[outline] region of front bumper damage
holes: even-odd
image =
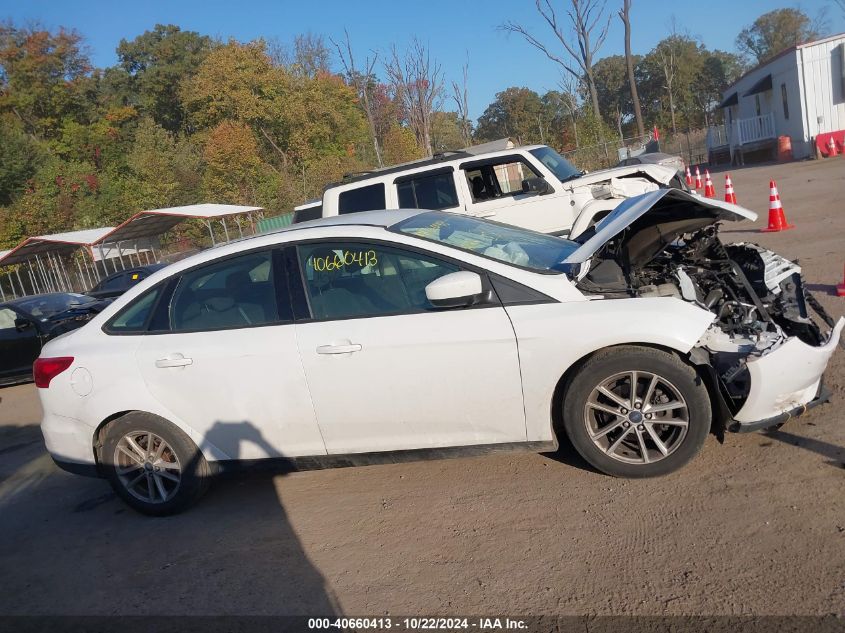
[[[822,376],[839,342],[845,323],[845,318],[840,318],[831,331],[827,342],[817,347],[808,345],[795,337],[791,337],[771,352],[749,360],[746,365],[750,376],[750,390],[744,403],[728,425],[728,429],[733,432],[750,432],[781,424],[828,400],[831,393],[822,386]]]

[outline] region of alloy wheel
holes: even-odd
[[[689,422],[689,411],[686,402],[678,389],[667,379],[657,374],[644,371],[628,371],[615,374],[599,383],[591,392],[584,409],[584,421],[590,438],[597,447],[610,457],[621,462],[637,464],[649,464],[665,459],[681,446],[687,434]]]
[[[114,457],[115,470],[120,482],[129,493],[136,498],[147,503],[158,504],[163,503],[173,498],[180,486],[182,470],[179,460],[172,448],[160,435],[147,431],[134,431],[123,436],[117,444]]]

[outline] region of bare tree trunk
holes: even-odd
[[[432,115],[443,93],[443,75],[441,66],[431,59],[430,53],[416,38],[401,60],[395,47],[393,47],[391,60],[385,66],[394,93],[400,98],[405,109],[408,125],[414,134],[418,144],[428,157],[432,156],[431,131]]]
[[[344,29],[346,54],[339,44],[332,39],[330,40],[337,50],[342,64],[350,82],[356,89],[366,117],[378,166],[383,167],[383,159],[376,128],[374,110],[370,97],[370,82],[372,74],[378,55],[374,54],[372,62],[368,56],[365,61],[365,73],[359,73],[356,69],[348,31]]]
[[[472,131],[468,111],[468,61],[463,65],[462,82],[460,85],[455,81],[452,82],[452,97],[456,104],[460,121],[460,129],[463,142],[465,147],[469,147],[472,143]]]
[[[570,22],[576,33],[577,46],[570,43],[569,38],[558,21],[558,17],[549,0],[535,0],[536,9],[552,31],[555,38],[575,64],[570,63],[533,35],[523,26],[512,21],[507,22],[499,27],[503,30],[519,34],[530,44],[542,52],[564,70],[577,79],[586,78],[593,111],[597,119],[601,118],[597,94],[592,69],[592,60],[605,41],[610,23],[610,14],[604,19],[605,0],[569,0],[572,8],[566,11]],[[592,36],[598,27],[597,35],[593,43]]]
[[[631,46],[631,33],[630,14],[631,0],[623,0],[623,9],[618,13],[624,25],[625,35],[625,52],[627,72],[637,128],[637,133],[642,138],[645,134],[640,101],[636,84],[634,70],[633,58]]]

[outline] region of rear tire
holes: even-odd
[[[137,412],[128,414],[112,422],[107,428],[101,453],[104,472],[116,493],[131,507],[140,513],[152,516],[164,516],[179,513],[197,502],[207,489],[210,482],[210,467],[196,444],[179,428],[167,421],[147,413]]]
[[[564,428],[574,447],[585,460],[597,469],[612,476],[634,478],[659,476],[675,471],[687,463],[699,452],[710,430],[712,414],[708,390],[694,368],[673,354],[652,348],[633,346],[619,346],[600,351],[586,361],[572,378],[564,392],[562,406]]]

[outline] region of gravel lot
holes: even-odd
[[[835,401],[770,434],[729,435],[722,447],[711,436],[700,457],[678,474],[656,480],[621,481],[592,472],[568,448],[555,455],[520,454],[298,473],[272,478],[235,478],[219,482],[196,508],[181,516],[155,520],[135,514],[115,498],[105,482],[59,472],[45,452],[38,425],[40,413],[33,385],[0,389],[0,569],[0,614],[389,614],[725,614],[828,614],[845,612],[845,357],[842,351],[833,359],[827,379]],[[740,203],[760,212],[760,221],[726,234],[732,241],[753,240],[801,262],[809,285],[833,316],[845,313],[845,300],[833,296],[845,263],[845,158],[749,168],[731,171]],[[777,179],[787,216],[797,229],[773,235],[755,232],[766,223],[769,178]],[[714,177],[720,197],[723,191],[723,176]]]

